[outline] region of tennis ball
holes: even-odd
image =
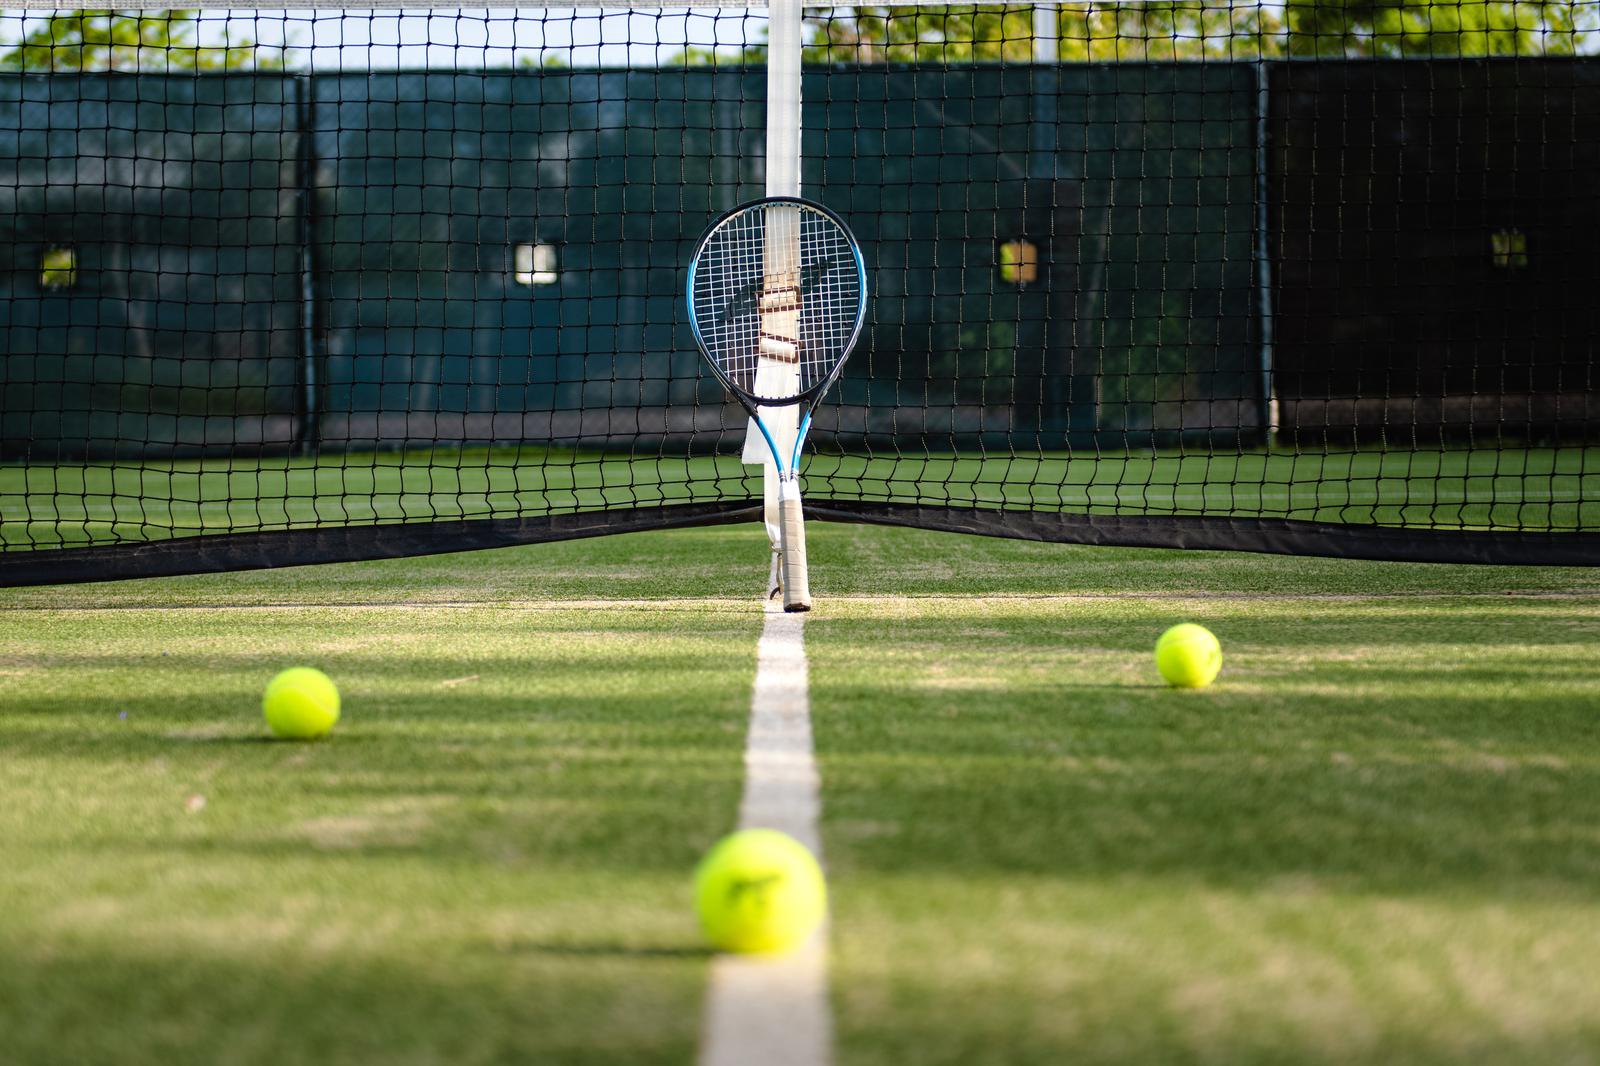
[[[705,855],[695,872],[696,909],[709,941],[720,950],[742,953],[773,954],[787,951],[807,940],[822,922],[826,909],[826,887],[822,871],[809,849],[791,837],[773,829],[749,829],[726,836]]]
[[[263,695],[263,711],[268,724],[274,734],[281,738],[294,739],[315,739],[327,733],[340,718],[340,697],[336,686],[328,676],[315,668],[298,667],[281,671],[270,681]]]
[[[1204,627],[1189,622],[1170,627],[1158,640],[1155,651],[1156,663],[1159,671],[1168,684],[1175,687],[1198,688],[1209,685],[1217,676],[1222,666],[1222,650],[1216,637]]]

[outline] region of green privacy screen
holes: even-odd
[[[1593,442],[1600,321],[1600,62],[1499,62],[1285,63],[1272,71],[1269,189],[1277,319],[1274,367],[1284,426],[1305,444],[1403,444],[1469,439],[1485,431],[1538,445]]]
[[[7,376],[7,387],[50,390],[5,403],[6,457],[155,459],[263,448],[368,450],[450,442],[547,442],[565,446],[694,448],[719,395],[682,330],[681,278],[693,240],[716,212],[761,194],[764,76],[759,67],[724,71],[67,77],[0,79],[19,179],[10,230],[10,349],[35,361]],[[874,325],[821,432],[902,445],[1110,446],[1220,434],[1230,444],[1263,433],[1254,345],[1253,71],[1248,66],[819,70],[808,75],[806,191],[847,214],[873,255]],[[1030,239],[1052,276],[1021,284],[995,284],[1001,243]],[[41,293],[34,272],[47,248],[77,250],[80,283]],[[555,248],[558,280],[518,283],[517,248]],[[1215,402],[1227,410],[1185,421],[1181,405]],[[938,121],[916,121],[919,101]]]
[[[220,452],[282,448],[295,439],[302,338],[304,201],[298,186],[296,84],[283,78],[0,76],[0,162],[6,178],[0,185],[0,305],[4,312],[4,387],[0,442],[4,461],[34,466],[83,460],[171,458],[209,443]]]
[[[983,62],[941,44],[896,61],[809,66],[804,77],[803,191],[844,214],[863,243],[873,288],[868,329],[837,390],[819,410],[804,478],[812,515],[1055,540],[1466,561],[1590,562],[1600,510],[1593,416],[1600,65],[1582,58],[1040,62],[1034,43]],[[662,62],[580,66],[515,57],[502,68],[346,69],[80,73],[55,70],[0,75],[0,389],[0,581],[76,580],[419,553],[759,516],[761,470],[739,463],[745,419],[701,370],[680,303],[691,243],[711,216],[763,192],[765,78],[756,31],[743,50]]]

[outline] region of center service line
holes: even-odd
[[[829,1066],[832,1060],[832,1025],[827,995],[826,924],[806,944],[783,956],[768,958],[724,954],[716,957],[712,965],[700,1066]],[[822,859],[819,829],[820,780],[813,754],[802,614],[787,614],[770,600],[758,649],[757,669],[745,755],[746,779],[740,813],[740,828],[774,828],[790,834]]]

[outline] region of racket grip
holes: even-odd
[[[783,605],[786,612],[808,612],[811,607],[802,505],[798,485],[791,481],[785,481],[780,488],[780,526],[781,532]]]

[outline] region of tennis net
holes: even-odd
[[[1063,541],[1448,561],[1587,564],[1600,548],[1600,300],[1600,0],[1566,3],[1160,3],[807,9],[803,42],[802,191],[845,216],[864,246],[872,287],[868,325],[840,384],[818,410],[803,475],[811,516]],[[767,20],[759,8],[7,11],[0,22],[0,583],[70,581],[413,554],[760,517],[761,470],[741,463],[746,418],[700,367],[681,302],[687,256],[708,219],[763,192]]]

